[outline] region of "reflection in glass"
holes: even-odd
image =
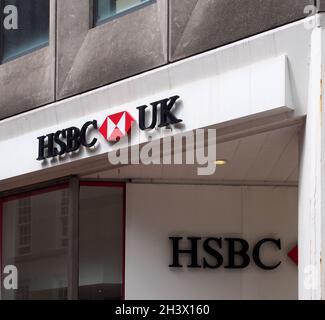
[[[81,187],[80,196],[79,238],[80,236],[79,249],[79,299],[86,300],[117,300],[122,298],[123,294],[123,193],[123,188],[103,187],[85,187]]]
[[[113,16],[121,13],[138,6],[146,3],[151,1],[153,0],[95,0],[95,10],[94,15],[95,25],[97,25],[103,22],[109,18]]]
[[[2,37],[2,62],[8,61],[30,52],[38,48],[48,45],[49,41],[49,0],[3,0],[3,6],[14,5],[18,8],[18,29],[12,29],[8,30],[2,27],[3,32]]]
[[[2,287],[2,299],[15,300],[22,300],[67,299],[67,263],[68,249],[65,242],[61,241],[67,237],[66,232],[66,224],[69,222],[65,220],[67,207],[67,189],[52,191],[4,202],[2,211],[3,221],[3,234],[2,243],[3,265],[15,265],[18,270],[18,290],[6,290]]]

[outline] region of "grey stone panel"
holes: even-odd
[[[158,0],[153,3],[113,19],[92,29],[90,15],[91,9],[91,0],[58,0],[57,73],[57,100],[96,88],[162,65],[167,63],[167,27],[168,21],[166,0]]]
[[[304,12],[305,7],[315,1],[313,0],[170,0],[170,60],[173,61],[210,49],[218,47],[232,42],[302,18],[306,16]]]
[[[325,12],[325,0],[315,0],[316,5],[317,3],[317,8],[318,8],[320,12]]]

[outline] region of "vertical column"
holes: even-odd
[[[0,201],[0,300],[2,300],[3,282],[3,270],[4,264],[2,259],[3,255],[3,204],[1,200]]]
[[[321,44],[322,48],[321,57],[321,64],[322,68],[321,75],[321,95],[320,99],[321,103],[321,118],[322,124],[321,157],[322,179],[322,187],[321,192],[323,199],[322,203],[321,218],[320,227],[321,231],[320,244],[320,252],[319,256],[320,262],[320,299],[325,300],[325,160],[325,116],[324,110],[325,102],[325,80],[322,75],[325,75],[325,15],[321,13],[320,17],[321,33]]]
[[[69,223],[69,242],[68,265],[68,300],[78,300],[79,273],[79,192],[80,194],[79,179],[76,177],[71,177],[69,184]]]
[[[299,189],[299,299],[304,300],[314,300],[325,299],[324,284],[324,241],[325,227],[324,223],[325,217],[325,134],[324,126],[325,124],[324,109],[324,95],[323,68],[325,60],[323,56],[324,31],[319,25],[312,30],[311,39],[310,73],[308,93],[309,97],[307,111],[306,127],[301,139],[301,143]]]

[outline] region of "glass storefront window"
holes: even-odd
[[[70,293],[79,292],[78,298],[84,300],[116,300],[123,299],[124,293],[124,282],[123,278],[124,262],[124,184],[112,184],[104,182],[83,182],[72,186],[67,183],[7,198],[0,198],[0,266],[16,266],[18,273],[18,290],[8,290],[1,285],[0,298],[4,300],[57,300],[68,299]],[[77,193],[79,187],[79,210],[72,209],[78,206],[70,205],[70,201],[78,201],[73,195]],[[80,222],[76,224],[69,222],[74,220],[77,215]],[[75,234],[79,235],[78,241],[71,241]],[[79,275],[79,285],[77,281]]]
[[[118,300],[123,298],[123,246],[124,242],[123,209],[123,188],[106,186],[105,183],[101,185],[91,185],[93,186],[82,185],[80,190],[79,241],[79,298],[89,300]]]
[[[67,194],[68,191],[66,185],[52,190],[44,190],[39,193],[35,193],[6,201],[2,203],[2,263],[4,266],[13,265],[18,268],[18,290],[2,290],[2,299],[20,300],[67,299],[68,274],[67,268],[68,260],[68,247],[65,241],[66,237],[66,226],[67,222],[65,218],[68,209]]]
[[[120,14],[129,10],[148,3],[154,1],[152,0],[94,0],[94,19],[95,25],[98,25],[110,18],[116,15]]]
[[[18,18],[17,16],[18,24],[18,29],[11,29],[1,28],[0,35],[1,62],[3,63],[21,56],[41,47],[48,45],[49,41],[49,0],[1,0],[1,11],[4,20],[7,15],[2,13],[5,7],[12,5],[17,8]]]

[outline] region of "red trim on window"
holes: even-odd
[[[120,188],[124,188],[125,184],[126,183],[114,182],[105,182],[97,181],[99,182],[93,181],[81,181],[80,184],[80,186],[87,187],[107,187]]]
[[[23,193],[11,196],[10,196],[0,199],[0,201],[4,202],[8,202],[22,199],[28,197],[36,196],[47,193],[53,192],[64,189],[68,188],[68,183],[64,183],[41,189],[39,189]]]

